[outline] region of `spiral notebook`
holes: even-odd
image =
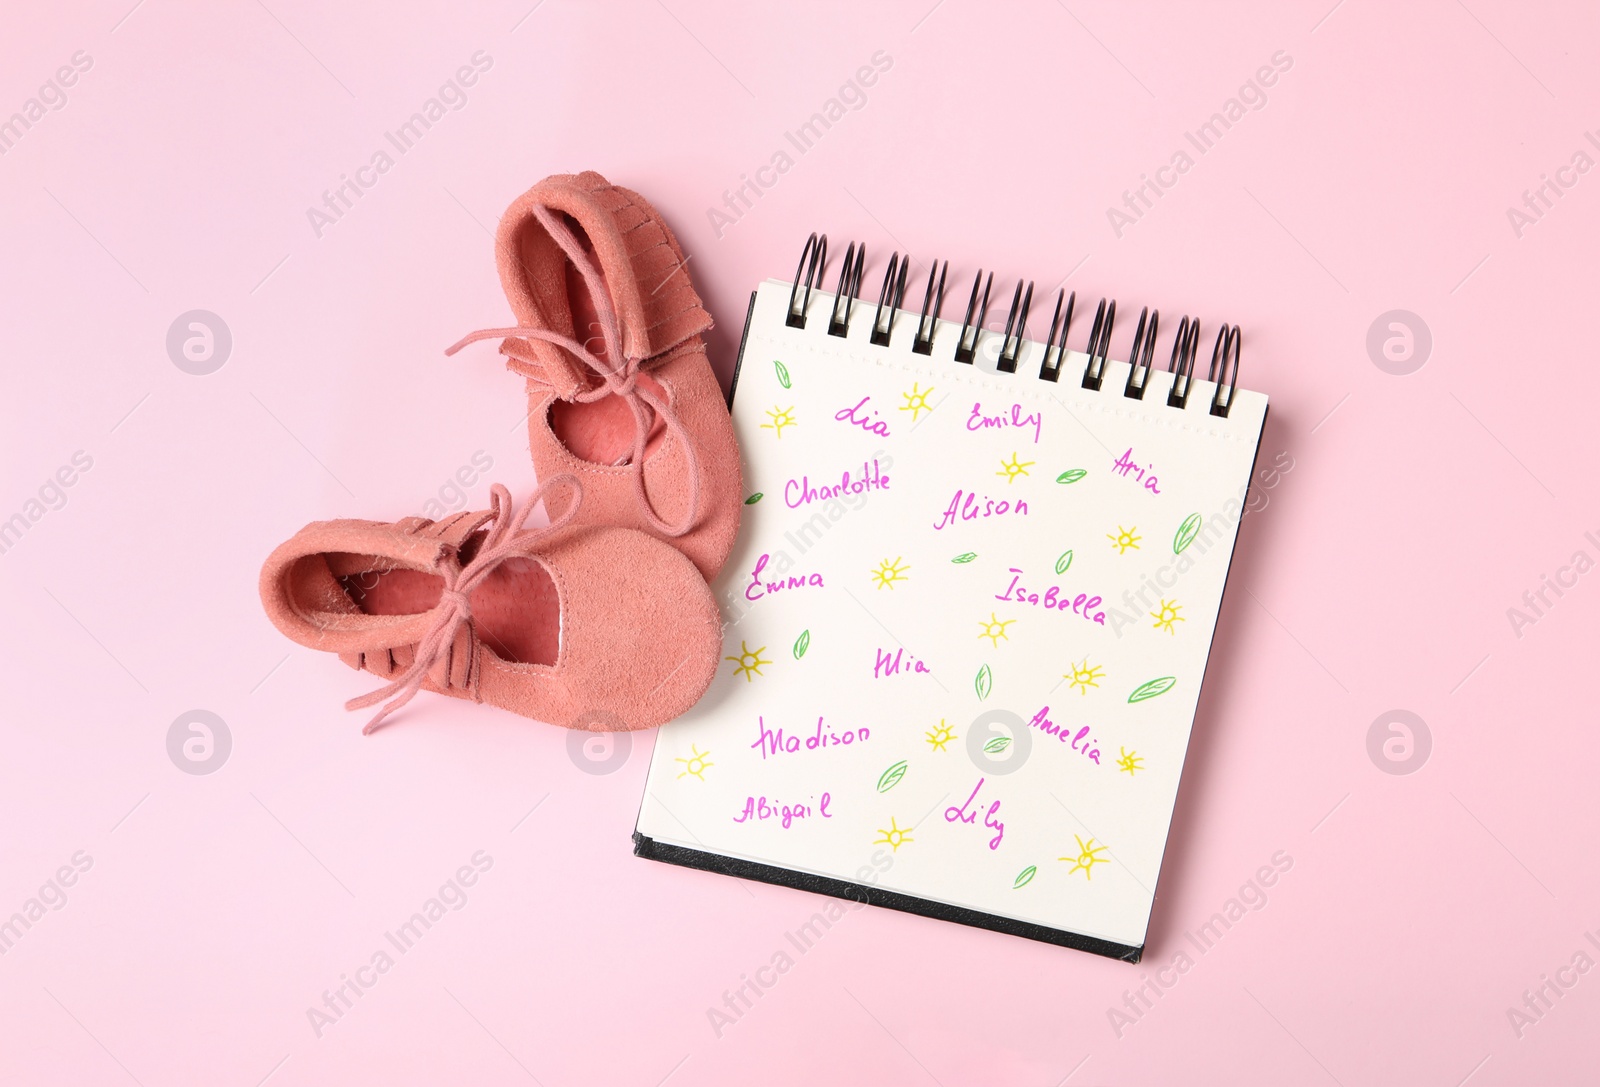
[[[749,493],[739,540],[715,588],[725,616],[724,665],[703,701],[658,734],[634,838],[639,856],[832,895],[800,939],[812,942],[859,901],[1137,961],[1142,952],[1189,739],[1267,409],[1267,396],[1237,388],[1241,338],[1236,326],[1218,329],[1205,378],[1198,377],[1201,324],[1184,316],[1158,359],[1159,312],[1141,311],[1125,363],[1111,359],[1117,304],[1100,301],[1083,350],[1069,349],[1076,298],[1057,293],[1045,343],[1027,338],[1034,285],[1017,283],[1003,332],[985,328],[994,274],[975,278],[961,324],[942,319],[948,262],[909,274],[908,260],[892,256],[875,304],[860,298],[866,251],[850,244],[832,294],[823,291],[827,238],[810,238],[793,282],[766,281],[752,294],[730,404]],[[908,276],[923,304],[905,306]]]

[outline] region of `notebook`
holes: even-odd
[[[1000,931],[1136,962],[1142,953],[1190,735],[1267,410],[1267,396],[1237,388],[1241,333],[1227,324],[1217,331],[1204,379],[1198,320],[1162,325],[1158,311],[1141,311],[1126,362],[1111,359],[1116,302],[1102,299],[1091,322],[1073,319],[1076,297],[1057,292],[1045,342],[1027,337],[1034,285],[1016,283],[1003,332],[985,327],[994,275],[976,277],[960,324],[943,318],[948,262],[910,271],[908,259],[892,256],[875,304],[860,297],[866,250],[850,244],[832,294],[824,291],[827,239],[811,236],[793,282],[764,281],[750,300],[730,404],[748,494],[739,540],[715,588],[725,618],[723,667],[702,702],[658,733],[634,837],[637,855]],[[1084,350],[1067,347],[1090,324]]]

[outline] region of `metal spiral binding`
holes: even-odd
[[[1026,285],[1026,296],[1023,295],[1023,283],[1019,280],[1008,317],[1005,336],[997,363],[997,370],[1001,372],[1014,373],[1017,367],[1017,357],[1025,332],[1028,313],[1031,305],[1034,284],[1029,280]]]
[[[939,260],[935,260],[929,270],[927,286],[912,349],[915,354],[931,355],[934,334],[944,300],[946,274],[948,270],[948,260],[944,261],[941,268]],[[937,288],[935,288],[934,270],[938,271]]]
[[[829,336],[847,337],[850,318],[854,304],[858,297],[864,271],[865,246],[851,242],[848,248],[840,275],[828,329]]]
[[[990,272],[987,283],[983,283],[984,275],[981,267],[976,275],[954,357],[956,362],[969,364],[973,362],[982,325],[987,313],[994,273]],[[980,307],[979,300],[979,289],[982,285],[982,298]],[[971,329],[971,335],[969,340],[968,333],[969,325]]]
[[[1236,396],[1243,336],[1238,325],[1222,325],[1215,340],[1207,379],[1216,386],[1208,414],[1227,419]],[[827,260],[827,235],[812,233],[804,246],[791,289],[786,318],[786,326],[805,329],[811,292],[821,288]],[[893,252],[880,289],[869,338],[874,346],[890,346],[898,314],[904,305],[911,257]],[[1200,320],[1184,315],[1179,321],[1167,369],[1172,378],[1166,406],[1186,410],[1196,369],[1200,332]],[[1130,369],[1122,395],[1142,402],[1149,385],[1160,324],[1159,310],[1142,307],[1129,356]],[[1116,319],[1116,301],[1105,297],[1098,303],[1085,349],[1088,358],[1080,384],[1086,389],[1098,391],[1103,387]],[[845,338],[864,277],[865,245],[852,242],[848,245],[828,323],[828,334]],[[1069,353],[1068,341],[1077,295],[1058,289],[1038,376],[1041,381],[1058,382]],[[976,360],[995,276],[980,269],[975,277],[954,352],[955,362],[971,365]],[[931,355],[944,302],[949,262],[936,260],[930,265],[911,349],[914,354]],[[1015,287],[996,364],[998,373],[1015,373],[1019,364],[1035,283],[1019,280]]]
[[[1051,382],[1057,382],[1067,353],[1067,336],[1072,320],[1075,302],[1075,291],[1068,297],[1063,287],[1059,290],[1043,357],[1039,378]],[[1065,297],[1065,314],[1063,319],[1062,306]],[[1058,322],[1060,340],[1057,344]]]
[[[827,237],[813,232],[808,239],[802,252],[791,292],[786,320],[787,327],[805,328],[810,295],[814,285],[820,288],[826,261]],[[795,304],[796,294],[802,281],[801,271],[804,270],[805,295],[798,309]]]
[[[1151,362],[1159,325],[1159,310],[1152,311],[1145,307],[1141,312],[1130,355],[1130,371],[1124,392],[1125,397],[1142,400],[1151,372]],[[1143,377],[1136,383],[1135,378],[1139,376],[1142,367]],[[1147,335],[1146,319],[1148,314],[1149,319]]]
[[[902,261],[897,251],[892,255],[883,283],[874,317],[870,341],[874,346],[890,346],[894,321],[903,301],[910,260],[909,255]],[[887,322],[882,318],[886,300],[890,306]]]
[[[1210,409],[1210,414],[1226,418],[1231,409],[1237,385],[1242,336],[1238,327],[1224,324],[1221,329],[1214,347],[1208,380],[1216,382],[1216,389]],[[1228,379],[1228,364],[1230,353],[1232,358],[1232,378]],[[1225,383],[1228,389],[1228,397],[1225,403],[1222,398]]]
[[[1168,369],[1174,376],[1167,400],[1168,407],[1185,408],[1192,379],[1200,332],[1200,323],[1185,316],[1181,321],[1174,343]]]
[[[1102,299],[1097,308],[1087,347],[1088,358],[1081,386],[1096,392],[1100,390],[1109,356],[1110,341],[1115,320],[1116,300]]]

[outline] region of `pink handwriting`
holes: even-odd
[[[909,674],[919,673],[924,674],[931,674],[930,670],[922,661],[908,655],[903,647],[891,654],[886,650],[877,648],[873,675],[875,679],[904,673]]]
[[[861,476],[855,477],[848,471],[842,473],[838,485],[810,486],[808,475],[798,481],[791,479],[786,482],[784,492],[785,503],[792,509],[814,502],[838,498],[848,494],[862,494],[875,490],[888,490],[890,485],[890,475],[880,473],[878,460],[874,459],[869,468],[864,461]]]
[[[821,573],[812,573],[808,575],[791,575],[786,578],[780,577],[775,581],[762,582],[761,575],[770,560],[769,554],[763,553],[757,560],[745,590],[746,600],[755,601],[784,590],[805,587],[825,587]]]
[[[1042,425],[1042,413],[1024,414],[1024,408],[1019,404],[1013,404],[1009,412],[996,415],[983,415],[980,402],[974,402],[966,424],[967,431],[997,428],[1025,428],[1032,427],[1035,445],[1039,441]]]
[[[833,817],[828,810],[831,800],[831,793],[824,792],[816,806],[805,804],[780,804],[765,797],[749,796],[740,814],[733,818],[733,822],[762,821],[774,818],[780,819],[782,828],[788,830],[794,821],[816,817],[827,819]]]
[[[969,811],[985,782],[985,778],[980,778],[964,804],[959,808],[953,806],[945,808],[944,817],[947,822],[960,822],[973,825],[979,816],[976,807]],[[1002,802],[997,800],[992,802],[983,817],[983,826],[996,831],[995,835],[989,840],[988,847],[992,850],[997,849],[1003,838],[1005,824],[997,819]]]
[[[1132,474],[1136,480],[1141,482],[1146,490],[1153,494],[1160,494],[1157,477],[1152,474],[1154,464],[1141,466],[1132,460],[1132,450],[1130,446],[1125,453],[1115,461],[1112,470],[1121,476],[1126,477]]]
[[[765,726],[764,717],[758,717],[759,738],[749,747],[759,750],[763,759],[782,753],[793,753],[803,750],[815,750],[832,746],[850,745],[859,742],[865,743],[870,737],[870,729],[866,727],[845,730],[837,733],[830,729],[825,729],[823,717],[818,716],[815,731],[811,736],[786,735],[782,726],[774,731]]]
[[[1030,726],[1038,729],[1045,734],[1054,736],[1063,743],[1068,743],[1072,750],[1085,756],[1098,765],[1100,764],[1100,752],[1097,740],[1088,737],[1090,730],[1088,726],[1082,726],[1074,734],[1069,726],[1064,728],[1056,725],[1047,716],[1049,708],[1046,704],[1029,722]]]
[[[877,412],[873,409],[871,418],[864,417],[860,414],[870,401],[870,396],[865,396],[853,407],[840,409],[835,415],[834,419],[851,424],[876,435],[886,437],[890,436],[890,431],[886,422],[877,418]]]
[[[1100,625],[1105,626],[1105,615],[1103,610],[1097,610],[1103,601],[1099,595],[1091,596],[1080,593],[1074,598],[1069,599],[1058,586],[1052,586],[1042,595],[1028,590],[1020,584],[1021,568],[1008,568],[1015,575],[1004,593],[995,595],[997,600],[1014,601],[1077,614]]]
[[[1028,515],[1027,501],[1018,500],[1014,503],[1004,499],[996,501],[986,496],[981,499],[975,492],[965,492],[961,489],[957,489],[948,506],[939,520],[933,526],[937,531],[959,522],[1007,515]]]

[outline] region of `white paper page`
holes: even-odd
[[[1156,371],[1141,402],[1124,396],[1128,365],[1110,363],[1100,392],[1080,388],[1085,356],[1071,352],[1056,384],[1038,380],[1042,345],[1024,343],[1016,374],[994,372],[1001,335],[985,332],[976,366],[952,361],[959,325],[941,323],[931,357],[911,353],[917,313],[900,313],[890,348],[869,344],[874,305],[858,302],[847,339],[825,334],[833,296],[813,292],[805,330],[784,327],[790,287],[770,280],[759,288],[732,409],[750,495],[738,542],[715,588],[726,619],[723,668],[702,702],[659,734],[637,828],[654,841],[853,882],[1132,946],[1142,945],[1238,521],[1265,414],[1267,398],[1240,389],[1227,419],[1209,415],[1214,385],[1197,380],[1185,409],[1166,406],[1171,376]]]

